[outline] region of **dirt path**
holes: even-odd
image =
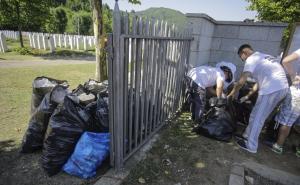
[[[27,61],[9,60],[0,60],[0,68],[13,68],[22,67],[41,66],[59,65],[78,64],[91,64],[95,63],[95,61],[90,59],[81,60],[69,59],[71,60],[64,59],[52,60],[46,60],[42,59],[42,60],[31,61]]]
[[[282,170],[300,176],[300,159],[296,157],[293,151],[291,141],[286,142],[290,145],[285,147],[286,150],[283,155],[276,154],[268,148],[260,143],[259,149],[257,154],[251,154],[238,148],[234,140],[228,143],[221,142],[191,133],[192,127],[191,121],[187,119],[190,114],[184,112],[180,117],[169,124],[162,130],[160,138],[154,145],[152,149],[147,154],[147,158],[139,163],[130,173],[123,185],[138,185],[144,180],[145,184],[156,185],[194,185],[198,184],[205,185],[224,185],[228,184],[231,167],[233,163],[240,163],[246,161],[251,161],[265,165],[272,168]],[[295,135],[295,139],[299,139],[300,135]]]

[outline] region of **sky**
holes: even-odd
[[[246,10],[249,3],[245,0],[141,0],[141,5],[135,5],[131,4],[126,0],[119,0],[119,8],[125,11],[125,10],[129,11],[133,10],[135,11],[139,11],[147,9],[151,7],[162,7],[169,8],[181,11],[183,13],[204,13],[208,15],[216,20],[233,21],[242,21],[247,18],[254,19],[256,15],[256,11],[250,11]],[[115,2],[114,0],[103,0],[102,2],[107,4],[113,9]]]

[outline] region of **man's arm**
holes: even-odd
[[[252,96],[252,95],[258,91],[258,83],[255,83],[253,87],[249,92],[247,96],[248,96],[248,98]]]
[[[287,56],[283,59],[282,64],[287,71],[290,76],[292,76],[294,73],[292,62],[298,60],[296,59],[300,58],[298,54],[294,53],[291,54]]]
[[[218,98],[221,98],[223,90],[224,82],[223,80],[219,79],[217,80],[216,89],[216,94]]]
[[[240,80],[239,78],[238,82],[236,82],[232,90],[227,97],[228,98],[233,98],[238,91],[242,88],[245,83],[246,83],[247,79],[251,74],[250,72],[243,72],[241,75]]]
[[[300,58],[300,57],[297,53],[293,53],[289,55],[284,58],[282,62],[283,64],[287,64],[296,60],[299,58]]]
[[[254,93],[258,91],[258,83],[255,83],[253,87],[246,96],[244,96],[240,98],[240,102],[242,103],[248,100]]]

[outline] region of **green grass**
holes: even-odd
[[[24,47],[26,47],[30,50],[30,54],[25,55],[21,55],[20,53],[15,50],[20,47],[20,45],[19,40],[7,39],[6,42],[7,40],[8,51],[5,53],[0,53],[0,60],[6,60],[27,61],[38,61],[49,58],[62,58],[70,57],[75,58],[90,57],[94,56],[95,50],[91,49],[87,51],[77,50],[71,50],[67,48],[56,48],[55,52],[52,53],[48,50],[46,51],[42,49],[41,50],[37,49],[34,49],[30,48],[30,46],[28,38],[24,37],[23,39]]]
[[[16,144],[19,144],[27,128],[28,124],[30,108],[31,96],[32,92],[31,85],[34,78],[38,76],[47,76],[58,79],[66,80],[69,82],[71,90],[81,83],[86,82],[89,78],[93,78],[95,66],[94,64],[79,64],[77,65],[46,66],[39,66],[23,68],[4,68],[0,69],[0,124],[1,128],[0,133],[0,141],[10,140],[14,140]]]

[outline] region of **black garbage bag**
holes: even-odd
[[[108,103],[104,100],[109,97],[104,97],[98,96],[98,97],[97,101],[95,101],[87,105],[85,109],[88,113],[92,115],[92,121],[88,122],[91,124],[87,126],[87,131],[96,132],[108,132],[109,130],[109,116]]]
[[[35,109],[38,108],[44,97],[47,93],[51,92],[51,91],[55,86],[59,85],[63,86],[67,88],[69,86],[67,81],[65,80],[60,80],[47,77],[43,76],[39,77],[36,77],[33,82],[32,85],[32,92],[31,109],[31,113],[32,115],[34,111],[35,113]]]
[[[248,101],[242,103],[238,101],[234,100],[233,102],[235,109],[235,117],[237,121],[244,124],[244,125],[248,125],[250,115],[252,110],[254,106],[254,104],[252,102]]]
[[[37,108],[35,108],[33,113],[32,114],[30,119],[28,128],[23,138],[21,149],[21,153],[31,153],[36,151],[42,149],[46,131],[48,126],[48,124],[50,117],[59,103],[61,103],[64,97],[68,92],[67,91],[66,86],[56,85],[52,90],[52,91],[47,93],[44,97],[42,101]]]
[[[92,79],[89,79],[89,81],[85,82],[83,86],[84,86],[85,89],[89,92],[94,94],[95,95],[105,93],[108,91],[108,81],[106,80],[102,82],[97,81]]]
[[[225,99],[218,100],[217,98],[211,98],[209,102],[210,104],[210,108],[204,116],[204,118],[194,130],[197,133],[205,136],[211,138],[222,141],[228,142],[231,140],[233,133],[235,130],[235,122],[233,116],[228,108],[229,105]]]
[[[92,116],[89,112],[85,110],[85,107],[80,105],[78,97],[74,95],[69,95],[64,98],[64,103],[59,105],[52,115],[49,122],[50,126],[50,131],[48,136],[46,140],[45,140],[42,157],[42,166],[49,176],[52,176],[56,174],[60,171],[62,167],[71,155],[72,154],[77,142],[81,135],[86,129],[86,126],[91,125]]]
[[[256,102],[256,101],[258,94],[257,92],[250,97],[250,99],[244,102],[239,102],[239,99],[247,95],[248,95],[249,92],[253,87],[255,83],[247,81],[244,86],[240,89],[239,93],[238,100],[233,100],[232,104],[233,103],[235,111],[235,115],[236,121],[237,121],[244,124],[244,125],[248,125],[250,115],[253,108]]]

